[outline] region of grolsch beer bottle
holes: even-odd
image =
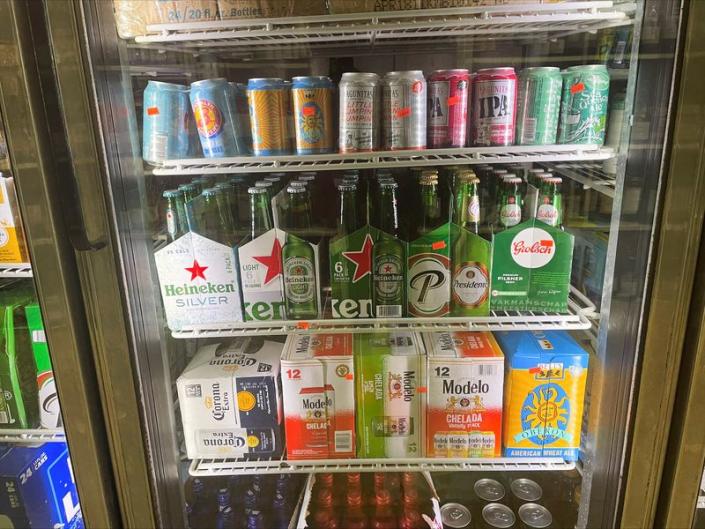
[[[377,209],[379,218],[379,222],[377,227],[380,231],[373,247],[372,257],[373,283],[373,304],[376,317],[403,317],[405,304],[405,278],[404,274],[406,259],[404,243],[400,240],[401,236],[399,222],[397,198],[398,183],[391,181],[385,181],[380,184],[378,205]]]
[[[422,172],[419,182],[420,186],[420,219],[417,228],[416,236],[420,237],[431,231],[441,223],[441,208],[440,199],[438,193],[438,182],[437,171],[433,170],[427,170]]]
[[[554,227],[561,227],[563,218],[562,195],[561,191],[562,179],[558,177],[552,177],[544,179],[540,189],[539,200],[536,219]]]
[[[255,187],[249,187],[248,192],[250,199],[250,240],[253,240],[262,235],[273,228],[272,215],[268,198],[267,189]]]
[[[499,210],[499,223],[502,228],[508,228],[519,224],[521,221],[522,194],[521,189],[522,180],[514,176],[508,174],[504,181],[501,206]]]
[[[316,271],[314,249],[304,238],[311,230],[310,206],[306,198],[307,194],[305,187],[287,187],[288,203],[286,227],[287,231],[286,242],[282,250],[283,272],[285,295],[285,302],[287,318],[296,320],[317,318],[318,308]]]
[[[167,190],[162,193],[165,200],[165,213],[167,233],[169,242],[176,240],[187,232],[188,228],[184,203],[183,194],[177,190]]]

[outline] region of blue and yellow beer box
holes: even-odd
[[[557,331],[519,332],[506,331],[494,333],[506,357],[505,391],[503,440],[505,457],[560,457],[568,461],[578,460],[584,397],[588,366],[588,353],[581,348],[567,332]]]

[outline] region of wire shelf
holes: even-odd
[[[56,429],[0,429],[0,443],[23,444],[36,444],[50,442],[65,442],[66,440],[64,431],[61,427]]]
[[[576,33],[632,24],[629,14],[635,10],[635,3],[622,3],[616,6],[612,1],[587,1],[540,4],[528,1],[524,4],[510,5],[341,14],[262,19],[242,19],[189,23],[156,24],[147,26],[148,34],[134,38],[136,43],[147,44],[157,43],[168,44],[183,49],[218,51],[255,45],[260,50],[275,47],[306,44],[313,45],[339,44],[354,45],[373,45],[382,43],[403,44],[414,44],[427,39],[447,41],[453,39],[473,40],[512,39],[543,36],[556,38]]]
[[[219,338],[227,337],[281,335],[293,333],[301,334],[328,333],[358,333],[381,332],[400,329],[421,332],[446,331],[511,331],[534,330],[585,330],[590,328],[596,315],[595,305],[579,291],[572,288],[568,304],[570,309],[568,313],[493,311],[490,316],[478,317],[383,318],[333,319],[262,321],[235,323],[231,325],[195,326],[172,331],[172,337],[180,339]]]
[[[8,265],[4,264],[0,266],[0,278],[22,278],[33,277],[33,273],[32,271],[31,264],[27,263],[19,263],[21,264]]]
[[[610,175],[604,171],[602,164],[590,163],[585,164],[569,163],[560,163],[556,164],[543,164],[547,169],[551,170],[554,174],[569,178],[583,185],[584,189],[593,189],[598,192],[611,198],[614,198],[616,185],[616,175]]]
[[[542,146],[479,147],[448,149],[436,149],[420,151],[378,151],[365,153],[305,155],[294,155],[263,157],[247,156],[219,158],[200,158],[163,161],[154,167],[152,171],[154,175],[192,175],[213,174],[306,171],[315,171],[432,166],[464,164],[560,162],[605,160],[614,157],[613,149],[592,145],[552,145]]]
[[[577,465],[573,462],[567,462],[559,458],[463,458],[451,459],[427,458],[347,459],[311,460],[288,461],[282,458],[267,460],[220,459],[197,459],[192,461],[189,470],[190,476],[211,476],[289,473],[293,474],[324,473],[369,472],[473,471],[541,471],[572,470]]]

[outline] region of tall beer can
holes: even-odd
[[[427,97],[427,88],[425,79],[421,70],[413,71],[391,72],[386,74],[382,82],[383,90],[383,126],[384,148],[388,150],[421,150],[426,148],[426,131],[427,115],[426,111]]]
[[[149,80],[143,96],[144,103],[143,118],[143,157],[146,161],[153,162],[172,159],[184,158],[189,155],[189,137],[190,131],[194,126],[190,105],[188,87],[182,85]]]
[[[366,152],[375,150],[379,148],[380,104],[381,105],[379,77],[373,73],[344,73],[339,85],[339,152]]]
[[[293,77],[292,94],[294,117],[296,148],[297,154],[316,154],[333,152],[334,142],[333,109],[333,84],[329,77]]]
[[[516,142],[520,145],[548,145],[556,143],[563,80],[559,68],[555,67],[536,67],[524,69],[519,77],[517,118],[516,123]]]
[[[249,80],[247,89],[254,156],[265,156],[289,154],[289,128],[288,113],[289,93],[283,81],[278,78],[254,78]]]
[[[242,83],[229,82],[231,90],[235,114],[237,118],[235,129],[239,148],[241,154],[251,154],[252,150],[252,141],[247,94],[247,86]]]
[[[559,144],[592,144],[603,145],[605,138],[605,134],[608,104],[610,78],[605,65],[584,65],[567,68],[564,75],[560,120],[559,125]]]
[[[428,148],[464,147],[467,139],[468,97],[470,90],[470,78],[468,70],[461,69],[435,71],[429,76],[428,83],[429,98],[428,103]]]
[[[516,111],[517,77],[513,68],[495,68],[479,70],[474,76],[473,83],[473,98],[472,114],[473,124],[473,143],[478,146],[508,146],[514,144]]]
[[[238,144],[237,119],[232,93],[232,88],[224,78],[217,78],[198,81],[191,84],[190,97],[191,104],[204,156],[208,158],[218,157],[235,156],[239,154],[247,154],[243,147]]]

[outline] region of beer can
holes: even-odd
[[[232,89],[228,82],[222,78],[217,78],[198,81],[191,84],[190,97],[191,104],[204,156],[208,158],[234,156],[246,153],[238,143],[238,134],[236,129],[237,117],[234,107]]]
[[[537,67],[524,69],[519,76],[517,117],[516,124],[516,142],[520,145],[548,145],[556,143],[563,81],[559,67]]]
[[[294,77],[292,81],[292,94],[295,130],[296,150],[297,154],[316,154],[333,152],[334,144],[333,111],[333,83],[328,77],[317,76],[315,77]]]
[[[515,497],[526,502],[534,502],[541,499],[543,492],[541,486],[533,480],[526,478],[519,478],[513,480],[510,484],[510,489]]]
[[[518,515],[523,525],[528,529],[544,529],[550,527],[553,521],[553,518],[549,510],[543,506],[535,503],[527,503],[519,507],[518,511]]]
[[[422,71],[417,70],[413,71],[388,72],[382,81],[383,93],[383,128],[384,148],[388,150],[421,150],[426,148],[426,127],[427,115],[426,111],[427,97],[427,88],[425,79]]]
[[[229,82],[230,85],[235,114],[237,118],[235,125],[236,136],[238,144],[238,148],[241,154],[252,154],[252,141],[247,94],[247,87],[244,83]]]
[[[470,527],[472,518],[470,510],[462,504],[453,502],[442,505],[440,509],[441,517],[444,528],[457,529],[462,529]]]
[[[514,144],[515,134],[515,127],[517,83],[517,77],[513,68],[508,67],[504,68],[493,68],[480,70],[473,76],[472,115],[473,142],[477,146],[508,146]]]
[[[379,148],[380,107],[381,103],[379,77],[373,73],[344,73],[339,84],[339,149],[341,153],[352,152],[369,152]]]
[[[482,517],[486,524],[489,528],[506,529],[514,526],[516,519],[514,512],[510,508],[505,505],[497,503],[488,503],[482,510]]]
[[[427,120],[428,128],[427,142],[429,148],[457,148],[466,146],[467,136],[468,102],[468,96],[470,92],[470,78],[468,70],[461,69],[435,71],[428,77],[428,116]]]
[[[603,145],[605,138],[605,134],[608,104],[610,78],[605,65],[584,65],[567,68],[564,75],[558,142],[562,144],[592,144]]]
[[[289,93],[284,82],[278,78],[253,78],[248,81],[247,90],[254,156],[265,156],[289,154],[289,126],[287,105],[289,101]]]
[[[505,495],[505,488],[499,481],[488,478],[484,478],[475,482],[473,489],[478,498],[490,502],[495,502],[501,500]]]
[[[190,134],[195,126],[192,116],[188,87],[182,85],[149,80],[143,96],[143,159],[149,162],[157,162],[165,160],[184,158],[189,155],[190,139]]]

